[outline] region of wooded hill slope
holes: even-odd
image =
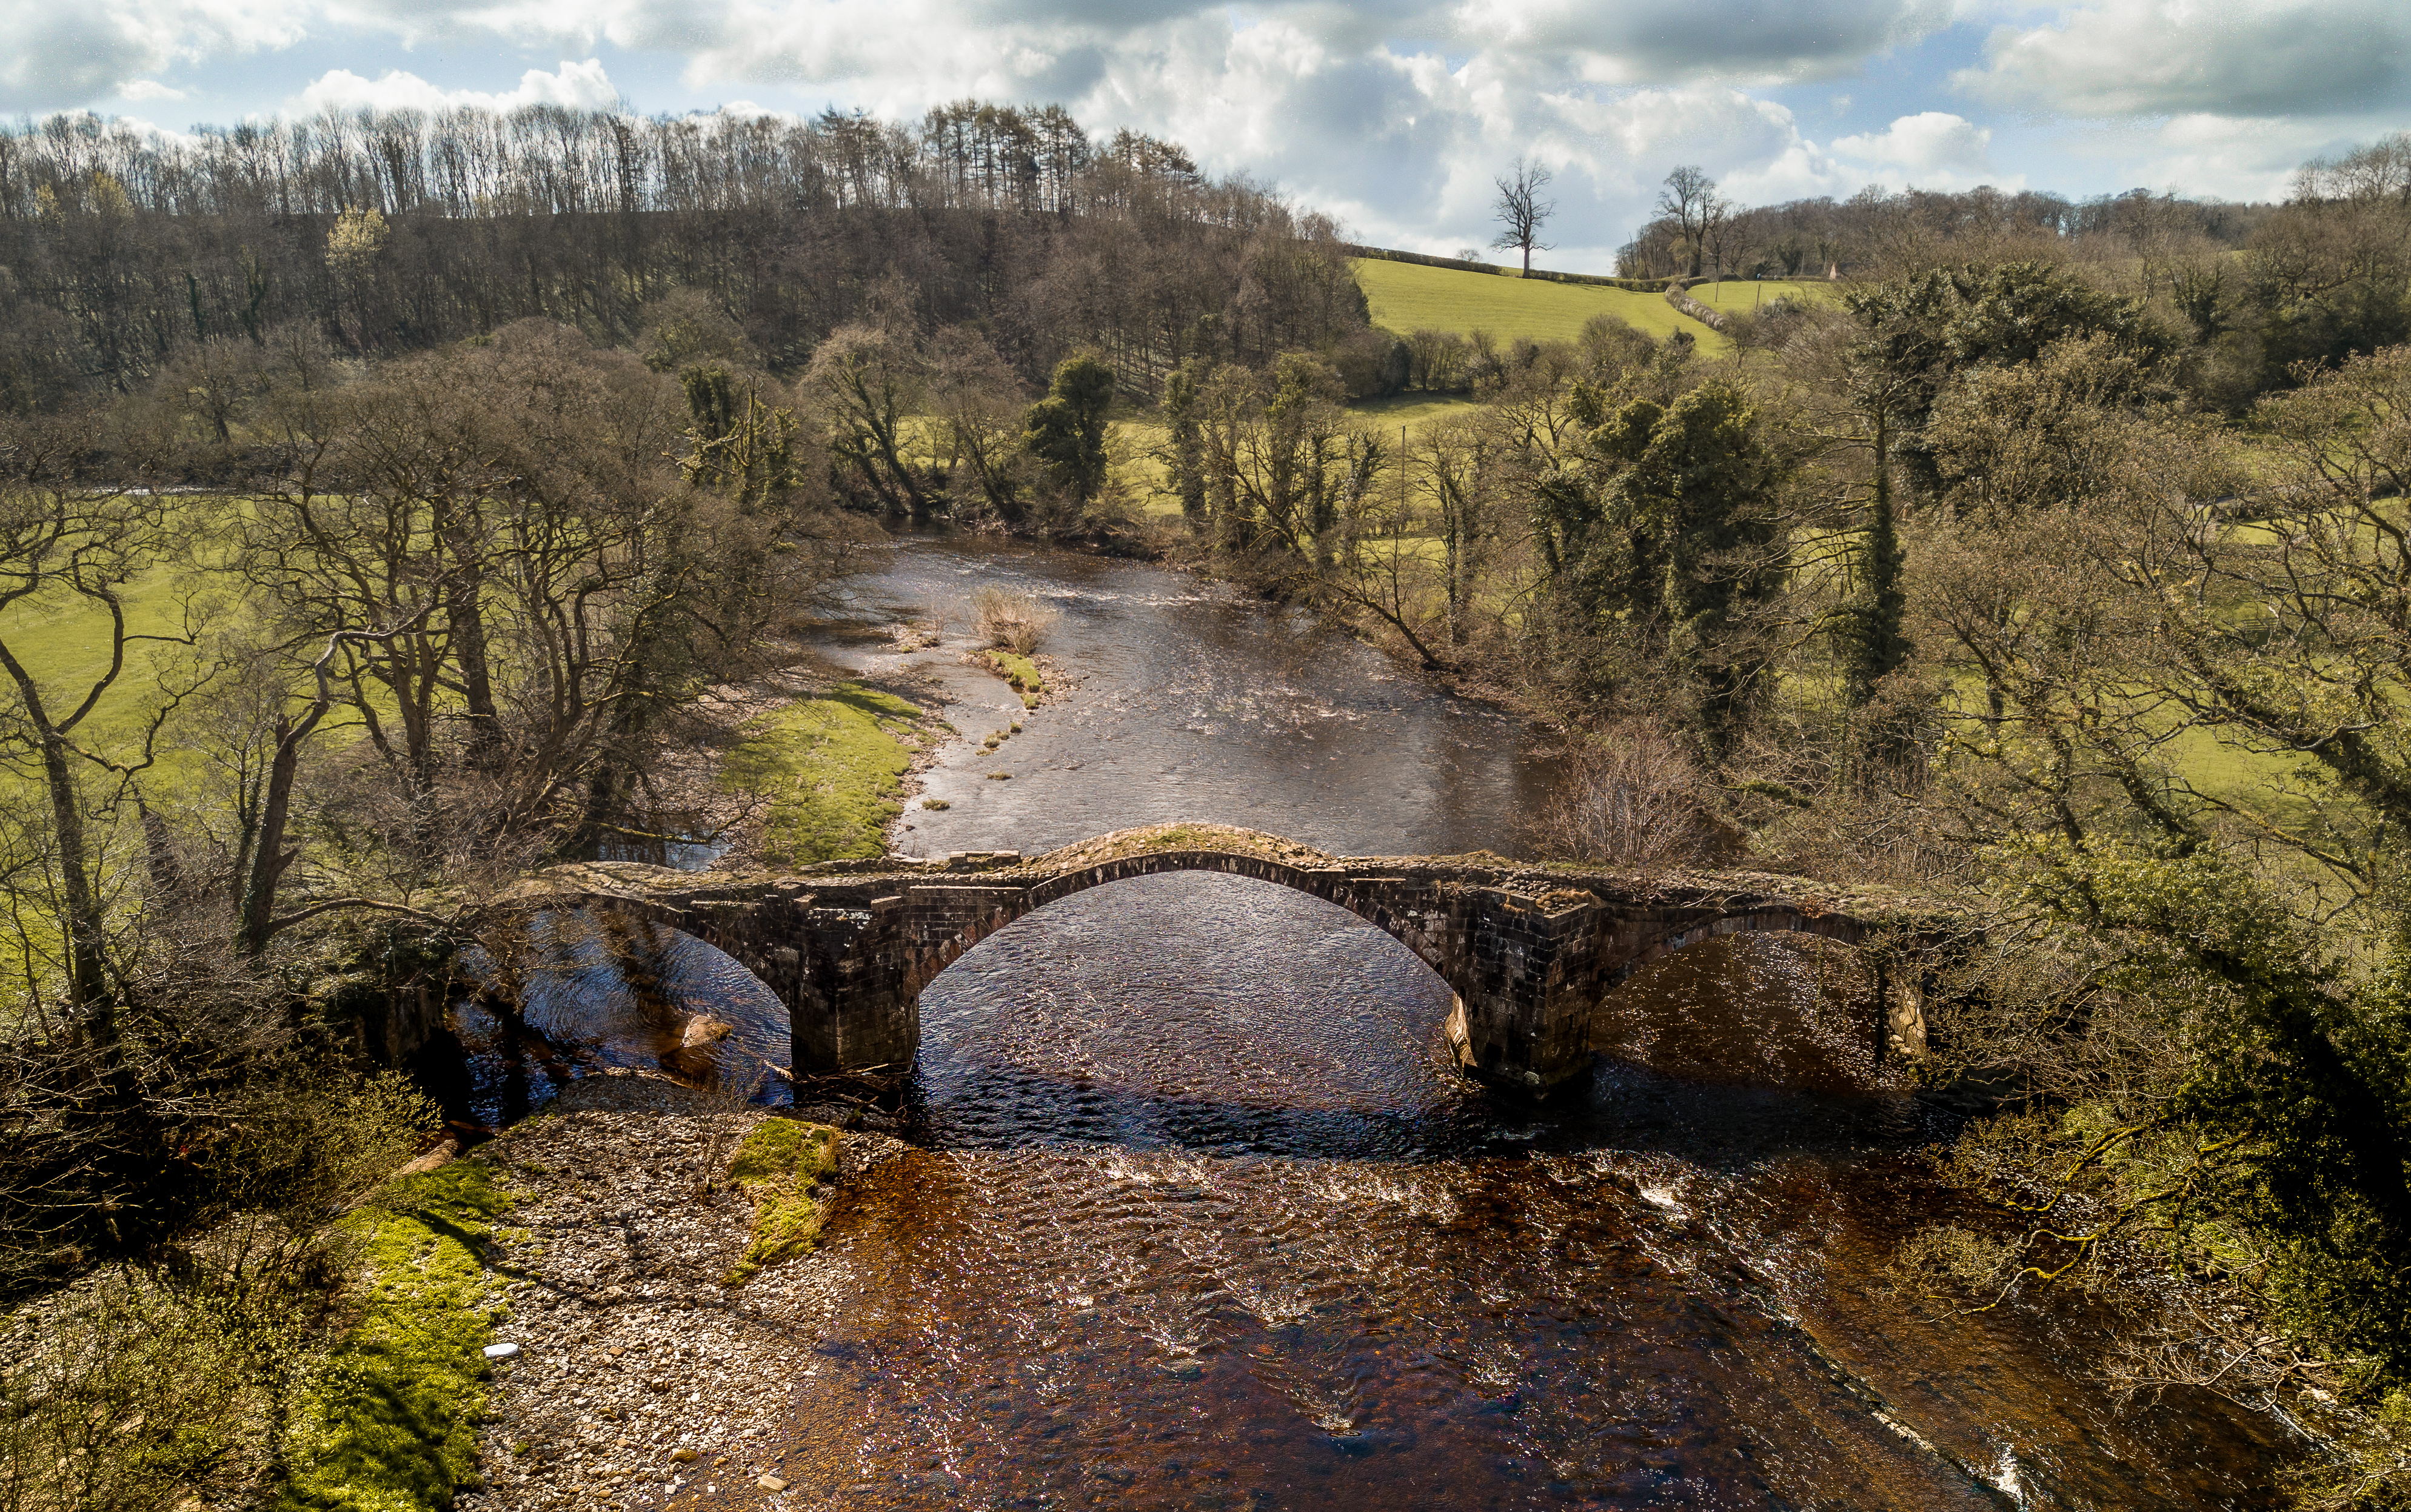
[[[852,321],[978,326],[1026,378],[1039,379],[1075,346],[1103,355],[1127,388],[1147,392],[1185,357],[1260,363],[1280,349],[1322,346],[1364,324],[1363,304],[1328,223],[1241,181],[1209,181],[1178,146],[1126,132],[1095,141],[1066,113],[962,103],[909,126],[830,112],[808,123],[727,114],[661,121],[560,109],[372,113],[210,131],[177,140],[83,116],[0,132],[0,410],[46,409],[79,392],[137,389],[182,350],[217,338],[263,342],[273,328],[300,321],[359,353],[393,353],[479,334],[531,316],[563,322],[609,345],[631,338],[645,306],[675,287],[699,290],[734,316],[775,372],[798,368],[826,334]]]

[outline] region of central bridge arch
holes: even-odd
[[[1352,886],[1343,868],[1299,866],[1252,854],[1179,849],[1137,852],[1062,873],[1050,881],[1028,888],[928,885],[907,890],[902,948],[908,964],[899,987],[915,996],[965,952],[1021,917],[1079,893],[1130,880],[1173,873],[1201,873],[1242,876],[1278,885],[1339,906],[1392,936],[1448,980],[1445,926],[1427,911],[1392,906],[1376,879]]]
[[[921,863],[899,859],[720,877],[623,862],[558,868],[543,877],[544,903],[625,911],[689,931],[738,960],[788,1005],[797,1072],[907,1067],[919,1049],[918,994],[968,949],[1030,912],[1092,888],[1170,872],[1220,873],[1275,883],[1343,908],[1397,939],[1442,978],[1456,997],[1446,1028],[1459,1064],[1483,1079],[1539,1093],[1587,1067],[1593,1019],[1608,989],[1649,962],[1701,941],[1740,932],[1791,931],[1860,944],[1873,929],[1915,924],[1921,907],[1906,900],[1855,899],[1853,908],[1769,887],[1779,879],[1747,875],[1638,879],[1582,868],[1522,865],[1486,855],[1445,858],[1337,858],[1264,832],[1206,825],[1166,825],[1115,832],[1030,859],[1015,853],[970,853]],[[1922,1050],[1922,1020],[1893,1003],[1867,1025],[1878,1050]]]

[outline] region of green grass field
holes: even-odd
[[[212,639],[243,631],[253,623],[231,580],[190,580],[185,569],[161,566],[137,575],[121,589],[130,637],[173,637],[198,630],[199,649],[162,640],[135,640],[126,646],[124,669],[75,733],[78,743],[95,754],[129,765],[139,762],[146,727],[163,702],[163,685],[192,687],[196,670],[223,650]],[[107,609],[67,592],[53,592],[18,602],[0,617],[0,639],[33,673],[49,712],[56,718],[73,710],[109,668],[112,644]],[[205,689],[169,717],[153,743],[153,762],[139,778],[139,792],[153,807],[218,800],[226,773],[212,766],[206,738],[194,727],[208,719]],[[0,800],[22,807],[47,802],[38,759],[22,747],[0,766]],[[318,727],[313,744],[322,751],[365,739],[366,727],[356,712],[339,704]],[[79,765],[76,774],[89,796],[107,792],[112,780],[97,767]],[[392,716],[392,699],[372,682],[368,692],[384,716]],[[292,689],[299,697],[312,686],[306,673],[296,670]],[[0,702],[16,698],[15,688],[0,683]],[[186,621],[187,601],[199,603],[197,619]],[[223,667],[212,687],[228,685]]]
[[[754,793],[768,801],[763,844],[766,855],[777,861],[798,864],[882,854],[885,826],[901,812],[901,781],[913,758],[904,740],[922,711],[903,699],[856,683],[840,683],[823,695],[799,700],[750,721],[745,741],[726,757],[719,780],[724,789]]]
[[[106,609],[66,592],[55,592],[13,605],[0,626],[11,653],[35,674],[45,703],[55,717],[70,712],[110,665],[110,623]],[[155,702],[154,668],[174,653],[154,642],[127,648],[132,666],[87,719],[88,732],[108,747],[139,732],[143,714]],[[124,587],[129,631],[139,635],[176,634],[180,629],[169,572],[156,571],[140,575]]]
[[[1703,353],[1721,354],[1730,349],[1726,340],[1702,323],[1677,313],[1661,296],[1597,286],[1569,285],[1374,259],[1360,259],[1353,264],[1357,281],[1367,296],[1374,323],[1403,335],[1420,328],[1463,334],[1480,328],[1504,342],[1523,337],[1538,341],[1571,341],[1593,315],[1608,314],[1660,340],[1678,330],[1689,333]]]
[[[1472,417],[1487,407],[1483,402],[1459,396],[1410,393],[1355,402],[1349,406],[1352,412],[1366,419],[1381,421],[1386,427],[1405,426],[1418,432],[1438,421]]]
[[[1842,286],[1819,280],[1731,280],[1695,286],[1688,292],[1699,301],[1723,313],[1746,313],[1786,296],[1808,301],[1831,301],[1840,300]]]

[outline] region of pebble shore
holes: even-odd
[[[458,1497],[461,1512],[529,1512],[555,1508],[652,1509],[698,1504],[788,1506],[779,1463],[791,1397],[814,1372],[814,1353],[837,1315],[843,1275],[821,1255],[769,1267],[739,1287],[722,1284],[749,1243],[753,1204],[725,1182],[726,1165],[747,1130],[767,1114],[666,1081],[624,1075],[574,1082],[548,1109],[477,1151],[523,1196],[500,1227],[489,1257],[509,1308],[494,1337],[519,1349],[495,1364],[481,1439],[483,1485]],[[839,1181],[904,1150],[895,1138],[857,1130],[840,1138]]]

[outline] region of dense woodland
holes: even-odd
[[[1747,207],[1725,200],[1704,176],[1688,169],[1668,184],[1654,218],[1619,250],[1619,274],[1629,277],[1852,277],[1924,244],[1956,243],[1969,261],[2014,242],[2054,244],[2074,251],[2123,257],[2147,246],[2157,256],[2242,248],[2279,206],[2197,200],[2141,189],[2079,203],[2047,191],[1979,189],[1964,192],[1868,189],[1843,202],[1828,198]]]
[[[2411,897],[2394,856],[2411,815],[2411,139],[2311,166],[2280,207],[1917,195],[1739,212],[1687,169],[1629,256],[1643,272],[1830,266],[1826,288],[1733,317],[1717,353],[1601,318],[1560,343],[1374,330],[1330,228],[1249,185],[1206,183],[1176,147],[1127,136],[1096,144],[1060,113],[959,106],[921,123],[643,122],[563,112],[332,120],[165,143],[68,119],[0,139],[7,429],[0,444],[0,664],[13,692],[0,733],[22,800],[0,835],[17,969],[0,1097],[0,1287],[22,1296],[129,1263],[83,1350],[138,1332],[207,1366],[172,1403],[111,1376],[81,1397],[21,1372],[0,1403],[16,1463],[65,1464],[142,1400],[152,1430],[62,1475],[11,1481],[4,1506],[162,1505],[188,1488],[304,1474],[195,1428],[299,1392],[330,1293],[324,1212],[392,1164],[424,1109],[349,1067],[358,1021],[443,976],[525,868],[564,858],[643,854],[704,824],[676,774],[717,738],[712,692],[775,674],[794,624],[889,524],[924,519],[1163,556],[1320,613],[1561,732],[1573,778],[1529,829],[1533,852],[1648,871],[1729,865],[1939,894],[1981,921],[1936,994],[1936,1081],[1984,1112],[1936,1162],[1993,1216],[1928,1231],[1901,1255],[1905,1305],[1973,1312],[2059,1285],[2108,1301],[2100,1368],[2130,1393],[2211,1391],[2269,1413],[2300,1435],[2303,1505],[2387,1508],[2411,1498]],[[1404,433],[1358,402],[1408,387],[1462,398]]]
[[[661,121],[558,109],[340,116],[213,132],[189,142],[139,135],[91,117],[61,117],[0,138],[0,407],[46,409],[84,391],[140,389],[181,354],[301,324],[349,354],[392,354],[490,332],[522,317],[560,321],[607,345],[633,339],[647,303],[675,289],[698,291],[738,322],[773,372],[799,369],[832,330],[856,321],[903,319],[921,329],[974,323],[1020,374],[1038,379],[1074,346],[1098,351],[1139,391],[1193,354],[1256,363],[1283,349],[1321,346],[1363,325],[1362,304],[1324,223],[1243,182],[1209,183],[1178,147],[1125,132],[1097,143],[1064,112],[964,104],[934,110],[915,128],[831,113],[806,124],[724,115]]]

